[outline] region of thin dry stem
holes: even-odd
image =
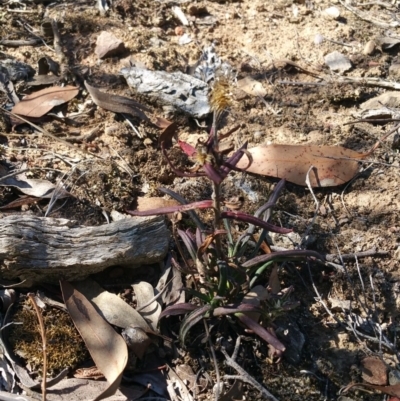
[[[272,401],[278,401],[278,399],[273,396],[267,389],[260,384],[251,376],[231,357],[230,358],[226,351],[222,346],[221,351],[226,359],[226,364],[234,369],[240,376],[234,376],[234,378],[242,381],[251,385],[259,391],[265,399]],[[241,338],[239,335],[236,340],[235,349],[232,356],[237,356],[239,347],[240,347]],[[231,378],[231,376],[223,376],[227,379]]]
[[[215,352],[214,347],[212,343],[208,326],[206,319],[203,319],[204,326],[205,328],[206,334],[209,344],[215,369],[217,382],[216,385],[215,397],[215,401],[218,401],[220,396],[221,390],[221,383],[219,370]]]
[[[47,365],[47,358],[46,347],[47,349],[46,333],[44,324],[41,312],[36,302],[35,297],[33,293],[28,293],[29,300],[30,300],[34,308],[38,318],[41,336],[42,338],[43,360],[43,375],[41,389],[42,387],[42,401],[46,401],[46,387]]]

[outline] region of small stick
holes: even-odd
[[[280,85],[284,85],[303,86],[325,86],[328,84],[325,82],[312,82],[298,81],[294,81],[280,80],[276,82],[276,83]]]
[[[30,39],[28,40],[2,40],[0,41],[0,45],[11,47],[29,46],[33,46],[37,45],[41,43],[41,40],[39,39]]]
[[[54,19],[52,19],[51,22],[54,37],[53,44],[54,48],[57,55],[61,64],[65,64],[66,60],[65,54],[63,53],[61,45],[61,37],[58,28],[57,21]]]
[[[363,20],[371,23],[381,28],[386,29],[399,27],[400,23],[398,21],[394,21],[387,23],[387,22],[370,17],[370,13],[363,12],[348,4],[343,0],[339,0],[342,5],[343,6],[358,17]]]
[[[140,307],[135,310],[138,312],[139,312],[143,310],[149,306],[155,301],[165,292],[169,285],[175,277],[175,274],[165,285],[163,289],[160,292],[150,299],[150,300]]]
[[[313,191],[310,180],[310,173],[315,171],[316,170],[314,166],[310,166],[310,167],[307,173],[305,182],[312,196],[315,203],[315,210],[313,218],[311,222],[307,227],[301,241],[302,244],[304,240],[308,235],[312,227],[315,223],[316,219],[318,215],[320,205]]]
[[[42,340],[43,358],[43,371],[42,386],[41,384],[42,390],[42,401],[46,401],[46,386],[47,364],[47,355],[46,350],[47,346],[46,337],[46,333],[44,324],[41,312],[36,302],[35,297],[33,293],[28,293],[29,300],[30,300],[34,308],[38,318]]]
[[[86,154],[89,155],[93,156],[102,160],[104,160],[104,158],[91,152],[85,150],[74,146],[70,143],[65,140],[54,135],[43,129],[37,125],[21,116],[14,113],[10,112],[5,109],[0,107],[0,110],[6,113],[7,114],[12,116],[23,121],[31,126],[40,132],[44,135],[57,141],[62,143],[68,147]],[[5,135],[11,135],[9,134],[2,134]]]
[[[205,318],[203,321],[207,338],[210,348],[215,369],[217,382],[215,387],[216,391],[214,392],[215,400],[216,401],[218,401],[221,393],[223,389],[223,383],[220,379],[220,375],[217,361],[214,347],[211,340],[210,333],[208,325]]]
[[[234,369],[240,376],[234,376],[235,378],[247,383],[251,385],[255,388],[262,394],[265,399],[273,401],[278,401],[278,399],[273,396],[267,389],[260,384],[251,376],[232,358],[228,355],[224,347],[222,347],[221,350],[226,359],[226,364]],[[239,335],[236,340],[235,349],[232,356],[236,356],[238,354],[238,350],[240,346],[241,338]],[[223,376],[227,379],[231,378],[231,376]]]
[[[17,20],[16,22],[30,33],[43,43],[50,51],[54,52],[54,49],[47,45],[46,41],[41,37],[35,33],[34,32],[32,28],[25,22],[22,22]]]

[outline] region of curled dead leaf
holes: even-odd
[[[96,88],[90,85],[85,81],[84,83],[87,90],[92,98],[94,103],[98,106],[104,109],[117,113],[124,113],[136,116],[142,120],[147,121],[151,121],[143,111],[150,111],[147,107],[129,98],[103,92]]]

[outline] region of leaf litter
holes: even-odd
[[[106,378],[109,385],[106,389],[96,396],[94,400],[100,400],[108,397],[114,394],[117,390],[121,382],[123,372],[128,360],[128,356],[127,345],[123,339],[99,314],[90,302],[78,291],[69,283],[65,281],[61,281],[60,283],[65,303],[72,319],[83,339],[96,365]]]
[[[26,96],[12,108],[12,113],[26,117],[37,118],[44,116],[47,113],[53,108],[69,101],[78,95],[79,91],[78,87],[70,86],[61,87],[59,86],[55,86],[38,91]]]
[[[362,153],[345,148],[341,146],[307,145],[291,145],[275,144],[255,147],[247,150],[251,155],[252,160],[250,166],[246,168],[249,163],[249,161],[245,155],[237,164],[237,168],[245,168],[247,172],[262,175],[284,179],[297,185],[306,186],[306,180],[309,175],[311,187],[329,187],[342,185],[354,178],[359,171],[359,163],[363,161],[374,152],[381,142],[385,140],[388,136],[397,131],[398,125],[382,137],[369,151]]]

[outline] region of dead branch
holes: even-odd
[[[223,379],[232,379],[232,378],[243,381],[257,389],[262,395],[265,399],[273,401],[280,401],[272,395],[267,389],[260,384],[239,365],[235,360],[239,350],[242,337],[238,336],[236,342],[234,351],[231,358],[226,351],[222,346],[221,351],[226,359],[226,364],[234,369],[240,376],[233,376],[225,375]]]
[[[168,248],[170,235],[163,218],[127,218],[106,225],[90,227],[79,226],[76,222],[66,219],[57,219],[32,216],[11,215],[1,219],[0,242],[0,278],[13,280],[19,278],[26,279],[31,282],[57,282],[61,279],[72,280],[79,280],[113,265],[125,265],[133,268],[145,264],[157,263],[164,258]]]

